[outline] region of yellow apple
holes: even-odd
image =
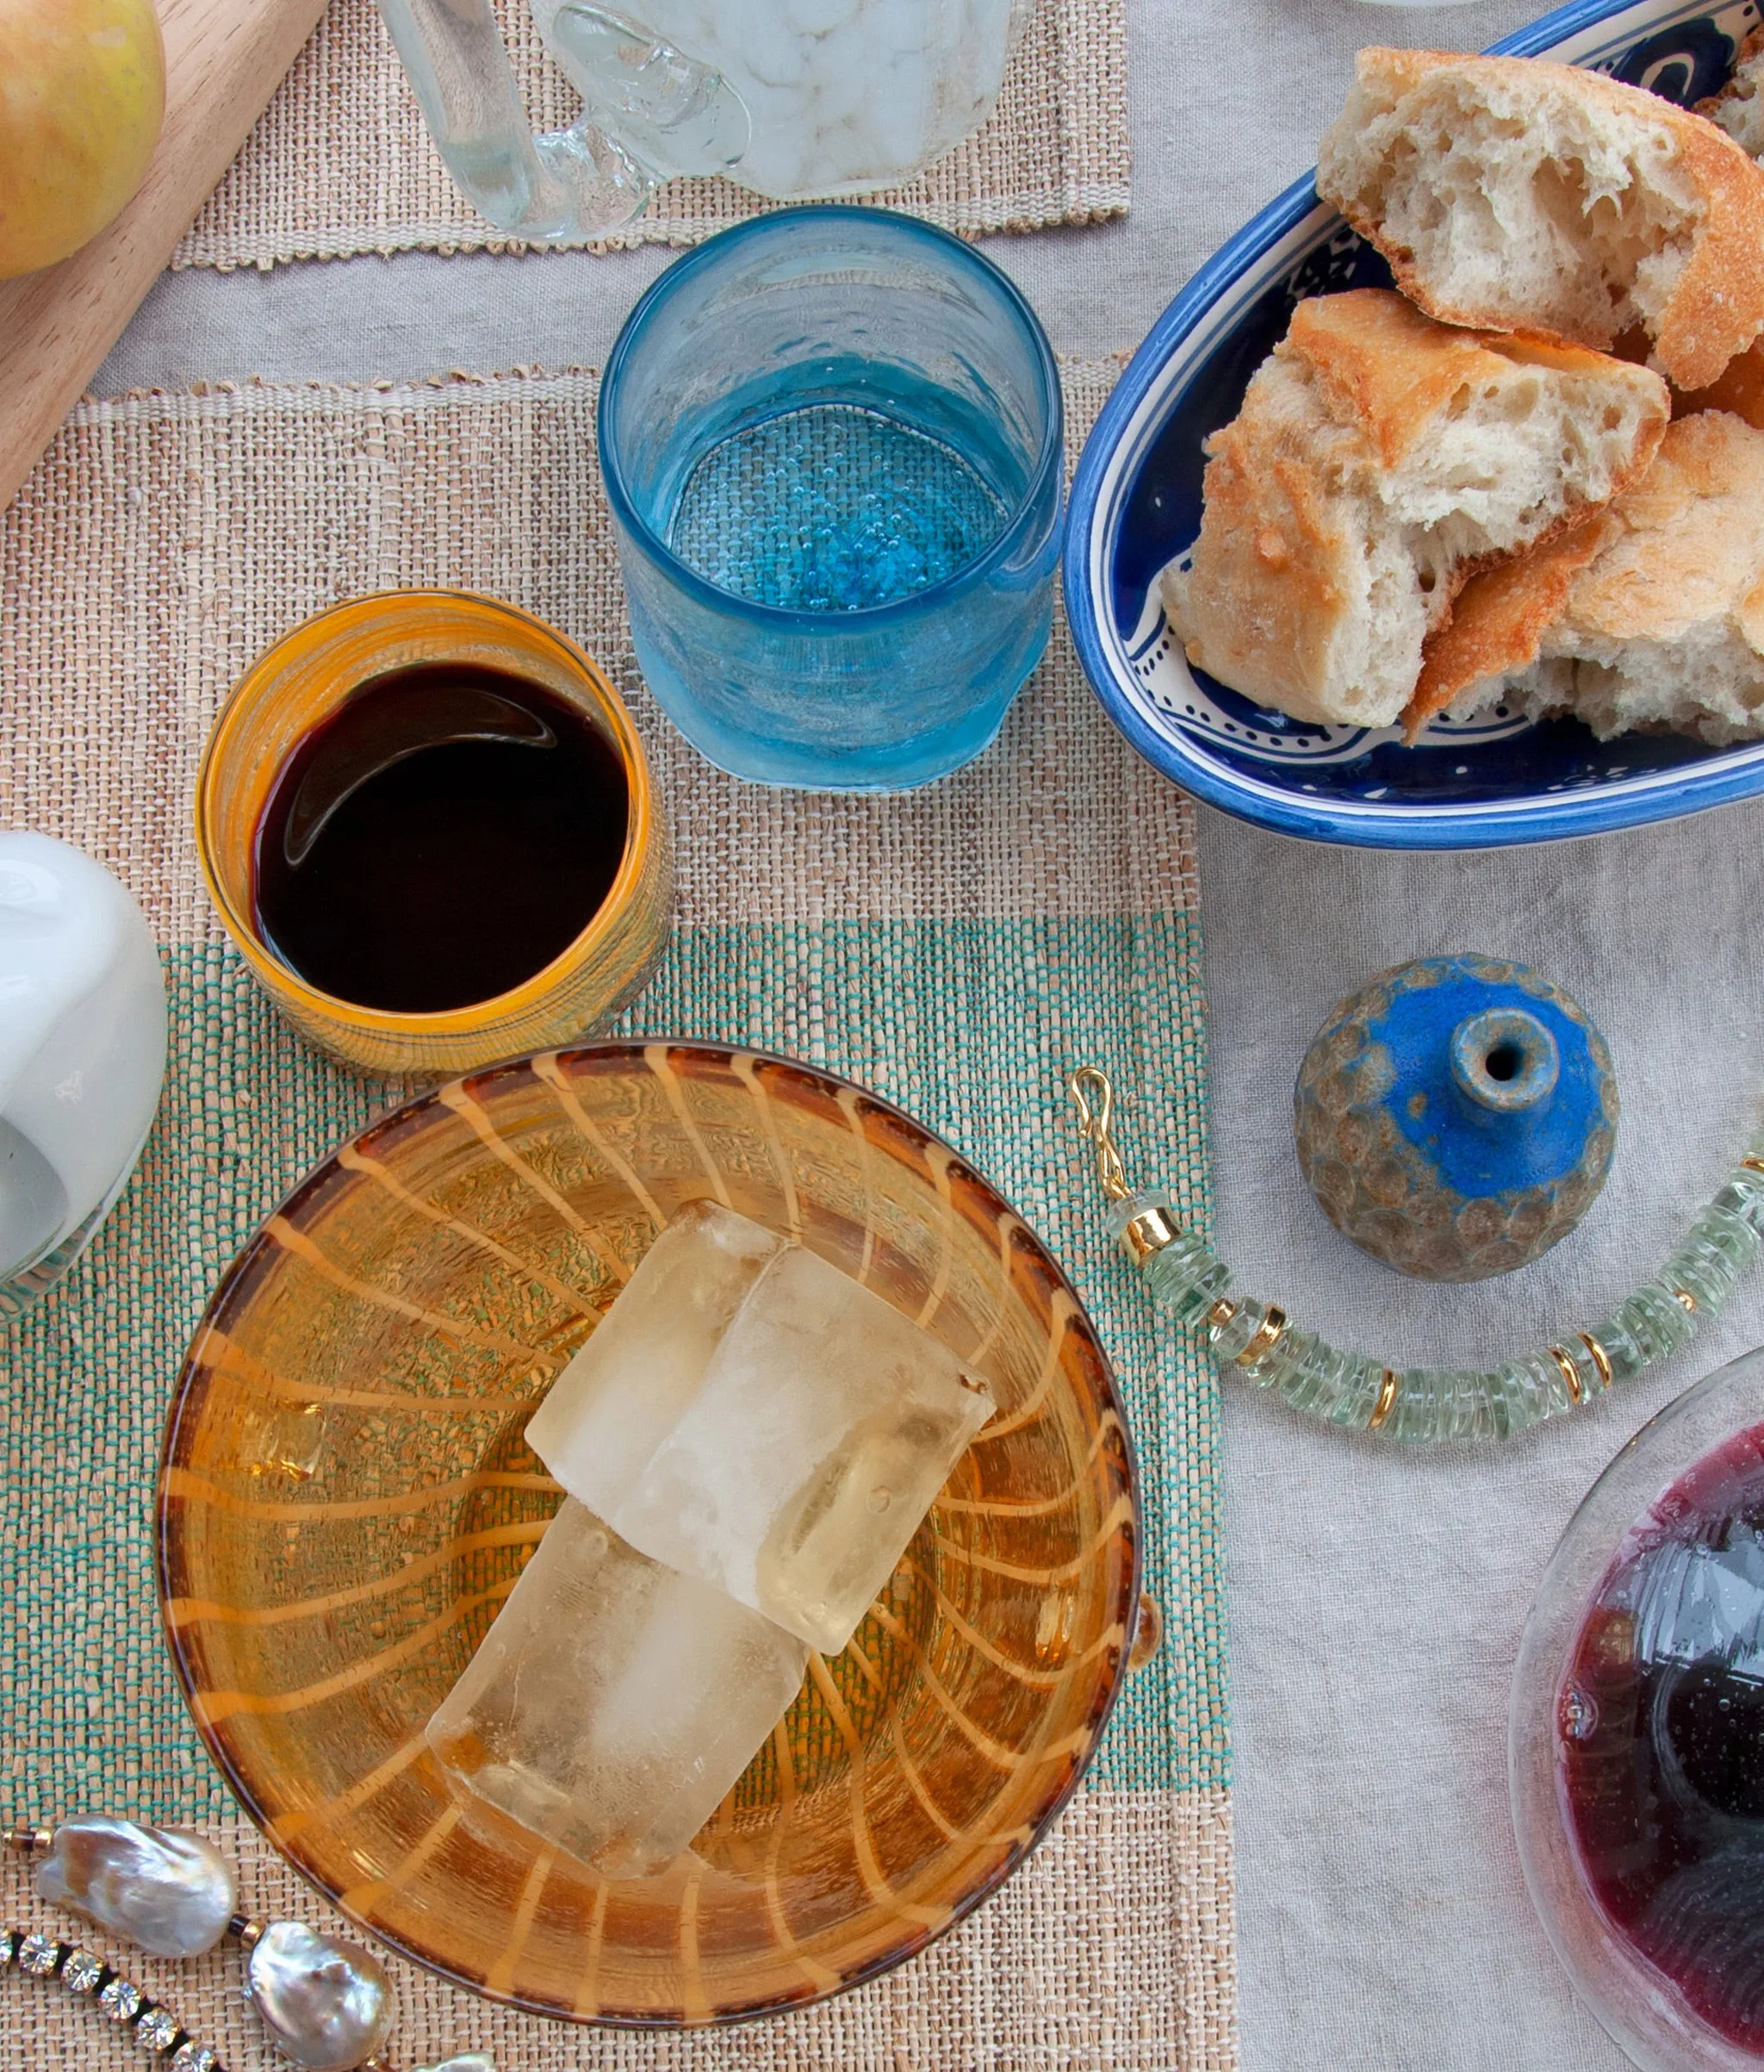
[[[142,179],[163,123],[165,86],[164,46],[152,0],[0,0],[0,280],[35,271],[68,256],[101,231],[132,197]]]

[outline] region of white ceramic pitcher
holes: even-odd
[[[497,227],[538,242],[606,233],[637,215],[662,177],[721,172],[777,200],[857,194],[900,184],[950,148],[991,112],[1009,53],[1034,0],[635,0],[642,22],[579,0],[530,0],[542,40],[584,100],[583,115],[566,129],[531,135],[489,0],[378,0],[444,161],[463,190]]]
[[[101,865],[67,844],[33,831],[0,831],[0,1321],[15,1316],[59,1279],[91,1238],[133,1170],[157,1110],[165,1058],[168,1017],[160,966],[152,932],[130,893]]]

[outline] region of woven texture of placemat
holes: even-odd
[[[334,0],[230,170],[177,249],[173,267],[233,268],[402,250],[523,250],[484,220],[453,184],[424,124],[374,0]],[[1038,0],[990,121],[909,185],[873,198],[966,236],[1094,221],[1127,212],[1130,159],[1127,115],[1127,0]],[[773,205],[725,179],[681,178],[663,184],[643,217],[595,245],[608,249],[651,243],[689,246]],[[533,126],[548,130],[575,119],[581,102],[540,45],[525,0],[495,0]]]
[[[1084,1785],[1040,1850],[969,1922],[901,1969],[822,2007],[731,2032],[673,2037],[578,2029],[501,2010],[398,1961],[400,2066],[488,2044],[506,2072],[595,2066],[807,2072],[1213,2072],[1235,2064],[1230,1820],[1214,1377],[1199,1344],[1153,1308],[1107,1238],[1061,1081],[1078,1059],[1105,1064],[1127,1094],[1121,1131],[1129,1164],[1169,1179],[1189,1220],[1208,1226],[1205,1050],[1190,806],[1125,748],[1085,686],[1063,626],[992,750],[956,777],[905,798],[823,797],[757,789],[711,770],[662,719],[635,671],[593,445],[594,376],[523,374],[409,387],[251,387],[81,406],[0,527],[0,819],[66,837],[117,870],[140,899],[163,949],[173,1022],[167,1091],[144,1161],[99,1239],[59,1287],[0,1341],[6,1475],[0,1487],[0,1818],[50,1820],[86,1808],[201,1826],[240,1855],[252,1911],[333,1920],[241,1820],[182,1707],[154,1607],[152,1488],[160,1431],[183,1348],[225,1264],[297,1177],[405,1091],[332,1068],[278,1022],[224,936],[202,890],[191,837],[192,775],[216,705],[248,661],[301,617],[345,595],[394,586],[460,585],[505,596],[558,624],[605,661],[631,704],[669,807],[680,866],[679,920],[656,979],[614,1031],[754,1042],[853,1076],[922,1117],[1001,1188],[1071,1271],[1118,1366],[1142,1472],[1148,1584],[1165,1615],[1164,1646],[1129,1681]],[[140,2050],[63,1990],[0,1974],[0,2067],[138,2066]],[[276,2064],[239,1997],[237,1952],[176,1967],[112,1953],[239,2072]],[[1083,437],[1117,370],[1114,362],[1064,369],[1071,434]],[[40,1920],[20,1868],[0,1868],[0,1920]]]

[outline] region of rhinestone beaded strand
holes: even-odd
[[[137,2043],[171,2072],[225,2072],[219,2056],[209,2046],[197,2043],[169,2010],[152,2001],[139,1987],[115,1972],[104,1959],[80,1944],[66,1943],[47,1934],[14,1928],[0,1931],[0,1971],[15,1966],[21,1974],[46,1983],[58,1981],[70,1994],[91,2000],[101,2013],[114,2023],[131,2030]]]
[[[193,2038],[174,2015],[84,1944],[68,1943],[40,1931],[0,1928],[0,1973],[14,1968],[23,1976],[47,1982],[58,1982],[71,1994],[88,2000],[100,2015],[128,2030],[143,2050],[170,2072],[226,2072],[216,2050]],[[28,1861],[50,1854],[56,1842],[57,1829],[40,1825],[0,1824],[0,1853],[10,1853]],[[236,1911],[227,1922],[223,1937],[249,1954],[273,1929],[271,1924]],[[452,2054],[428,2072],[495,2072],[490,2053],[469,2050]],[[395,2072],[392,2059],[381,2049],[361,2060],[356,2072]],[[247,1983],[245,1996],[264,2014],[253,1988]],[[288,2044],[272,2033],[271,2039],[286,2051]],[[156,1829],[144,1832],[165,1838]]]
[[[1574,1409],[1670,1355],[1723,1310],[1741,1275],[1764,1248],[1764,1129],[1752,1138],[1744,1155],[1658,1271],[1597,1326],[1486,1370],[1388,1367],[1295,1327],[1278,1306],[1231,1293],[1232,1272],[1204,1241],[1183,1229],[1165,1191],[1129,1192],[1111,1135],[1113,1092],[1105,1074],[1089,1066],[1074,1073],[1069,1086],[1084,1134],[1096,1151],[1111,1229],[1155,1297],[1183,1322],[1206,1329],[1217,1365],[1278,1396],[1293,1409],[1336,1426],[1412,1443],[1504,1438]]]

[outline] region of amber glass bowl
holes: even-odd
[[[381,1073],[468,1071],[520,1052],[581,1036],[628,1001],[644,983],[667,938],[674,882],[666,823],[638,736],[614,688],[591,658],[553,628],[506,602],[463,593],[402,590],[340,603],[302,623],[265,652],[234,688],[214,723],[197,774],[196,843],[208,889],[228,932],[270,998],[303,1035],[345,1064]],[[606,899],[580,935],[557,957],[512,991],[444,1012],[401,1013],[353,1005],[310,986],[267,948],[256,923],[253,878],[256,832],[277,775],[299,743],[366,682],[394,670],[435,661],[478,663],[537,683],[581,712],[618,755],[628,784],[628,828],[620,868]]]
[[[800,1064],[716,1046],[606,1044],[537,1056],[456,1081],[394,1111],[317,1168],[249,1245],[224,1279],[187,1355],[166,1431],[159,1489],[159,1574],[170,1645],[196,1723],[245,1808],[289,1859],[358,1922],[411,1957],[494,1998],[562,2017],[656,2026],[730,2020],[802,2005],[869,1977],[919,1950],[995,1888],[1033,1845],[1079,1780],[1125,1670],[1137,1602],[1138,1540],[1130,1448],[1109,1363],[1071,1286],[1022,1219],[945,1145],[884,1101]],[[669,1217],[696,1199],[715,1199],[800,1241],[879,1292],[989,1377],[1000,1409],[966,1453],[850,1646],[835,1659],[812,1658],[804,1690],[687,1856],[660,1878],[610,1882],[450,1789],[421,1738],[425,1722],[469,1658],[560,1499],[521,1435],[531,1409]]]

